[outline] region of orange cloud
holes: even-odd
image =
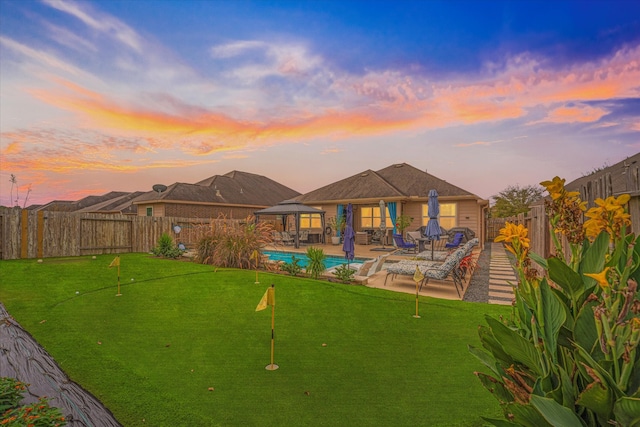
[[[553,123],[571,123],[580,122],[582,123],[595,122],[608,113],[604,109],[587,106],[575,106],[573,107],[560,107],[550,111],[545,119],[529,123],[531,124],[548,122]]]

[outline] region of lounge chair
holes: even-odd
[[[401,234],[393,234],[394,243],[398,249],[407,250],[411,250],[414,254],[415,252],[416,254],[418,245],[414,243],[405,242]]]
[[[464,233],[456,233],[452,241],[445,244],[445,248],[449,249],[456,248],[461,244],[464,237]]]

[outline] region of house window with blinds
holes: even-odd
[[[380,228],[381,219],[380,214],[381,211],[379,206],[374,207],[363,207],[360,209],[361,221],[361,228]],[[386,209],[386,229],[393,229],[393,224],[390,218],[388,209]]]
[[[300,228],[322,228],[321,219],[321,214],[300,214]],[[316,207],[318,210],[322,208]]]
[[[449,229],[457,226],[457,203],[440,203],[440,208],[439,223],[441,227],[448,230]],[[429,219],[428,212],[428,205],[423,203],[422,208],[422,225],[425,226],[427,225]]]

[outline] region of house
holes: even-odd
[[[252,215],[254,211],[272,206],[282,201],[296,197],[300,193],[264,176],[238,171],[233,171],[223,175],[215,175],[194,184],[176,182],[160,192],[152,191],[145,193],[137,198],[132,202],[137,208],[137,216],[155,216],[193,218],[216,218],[221,215],[227,218],[242,219]]]
[[[628,205],[628,211],[631,216],[632,228],[632,232],[636,233],[640,233],[640,152],[613,165],[601,169],[588,175],[577,179],[565,185],[565,188],[570,191],[579,191],[581,199],[587,202],[587,208],[595,206],[595,199],[599,198],[604,199],[610,196],[618,196],[624,194],[629,194],[631,198]]]
[[[489,201],[408,164],[403,163],[392,165],[378,171],[368,170],[296,197],[297,201],[326,211],[329,218],[337,216],[344,208],[346,204],[351,203],[353,207],[354,231],[359,232],[366,231],[370,234],[380,228],[381,201],[385,202],[386,212],[387,244],[391,240],[390,235],[395,229],[395,219],[404,214],[413,219],[407,231],[419,229],[427,224],[429,218],[427,206],[429,191],[434,188],[439,195],[438,199],[440,206],[440,223],[443,228],[465,227],[471,229],[482,242],[484,241],[484,220]],[[319,220],[311,217],[301,223],[301,228],[310,228],[310,232],[317,232]]]

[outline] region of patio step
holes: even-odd
[[[491,250],[491,254],[489,272],[489,280],[488,303],[502,305],[511,305],[514,300],[514,294],[511,284],[517,284],[517,278],[503,245],[499,243],[492,243]]]

